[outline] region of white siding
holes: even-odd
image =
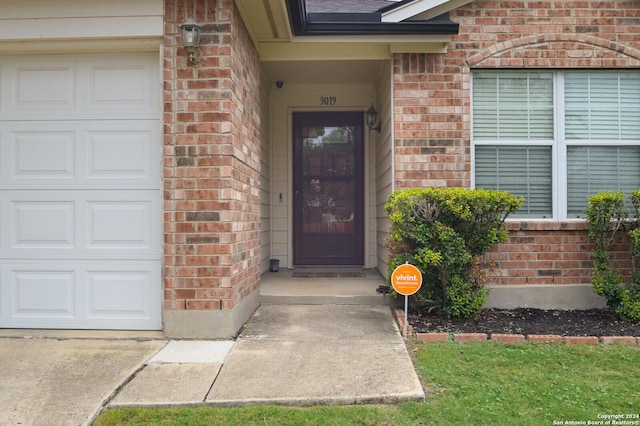
[[[386,247],[390,224],[384,206],[387,199],[394,189],[393,184],[393,129],[392,108],[393,104],[391,82],[392,82],[391,65],[390,63],[381,68],[379,79],[380,84],[377,89],[377,102],[381,107],[380,115],[382,122],[382,129],[376,142],[375,187],[375,204],[376,236],[374,240],[376,244],[376,266],[381,273],[386,276],[389,253]]]
[[[80,1],[70,0],[30,0],[26,1],[0,0],[0,41],[68,39],[80,38],[84,39],[95,38],[161,37],[163,33],[163,0],[111,0],[107,1],[95,0]]]

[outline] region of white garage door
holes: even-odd
[[[125,54],[0,56],[0,327],[13,328],[154,329],[161,329],[162,284],[161,279],[162,240],[161,217],[161,92],[158,54]]]

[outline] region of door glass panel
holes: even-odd
[[[353,228],[355,196],[354,139],[356,130],[354,126],[329,127],[321,126],[304,126],[303,131],[302,157],[303,211],[303,232],[316,233],[353,233]]]

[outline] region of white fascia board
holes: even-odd
[[[378,35],[351,35],[305,36],[295,37],[292,42],[295,43],[317,43],[315,42],[335,44],[347,43],[363,45],[381,43],[418,43],[441,42],[449,42],[451,39],[451,35],[445,34],[400,35],[389,35],[382,34]]]
[[[415,20],[423,20],[430,19],[469,3],[474,0],[417,0],[405,4],[383,14],[381,18],[382,22],[399,22]]]
[[[295,37],[292,42],[278,43],[260,43],[260,60],[265,61],[328,60],[385,60],[390,58],[393,53],[445,53],[451,37],[447,35],[399,36],[384,36],[351,36],[343,37],[339,36],[315,37]]]

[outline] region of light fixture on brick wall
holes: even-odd
[[[378,122],[377,126],[376,123],[378,117],[378,113],[372,104],[370,108],[366,111],[365,116],[366,123],[370,130],[375,130],[379,132],[380,134],[381,130],[381,122]]]
[[[200,63],[201,57],[200,41],[201,35],[201,27],[194,18],[190,16],[180,27],[182,31],[183,43],[188,55],[188,61],[189,65],[196,65]]]

